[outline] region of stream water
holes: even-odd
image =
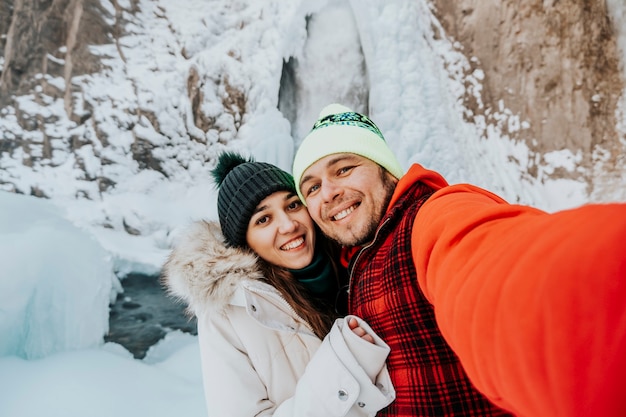
[[[109,332],[105,337],[105,341],[119,343],[132,353],[136,359],[142,359],[149,348],[165,336],[168,332],[176,329],[196,335],[197,331],[195,317],[189,317],[185,314],[183,305],[167,295],[160,283],[158,276],[152,276],[137,274],[131,274],[120,280],[125,292],[118,294],[116,302],[110,306],[109,325]]]

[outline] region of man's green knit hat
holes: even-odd
[[[317,161],[329,155],[339,153],[353,153],[371,160],[386,169],[390,174],[399,179],[404,173],[400,165],[377,126],[365,115],[354,112],[350,109],[340,104],[330,104],[321,111],[318,119],[309,133],[303,140],[296,153],[293,165],[293,174],[297,192],[303,203],[306,203],[300,190],[300,182],[304,171]]]

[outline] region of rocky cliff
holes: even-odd
[[[28,166],[41,177],[62,169],[72,173],[74,197],[92,199],[139,171],[150,170],[167,179],[191,168],[190,159],[202,165],[211,159],[212,149],[233,142],[251,109],[260,107],[258,98],[251,98],[251,87],[235,82],[229,73],[239,65],[254,65],[232,48],[225,48],[217,64],[224,68],[219,77],[208,77],[191,64],[179,79],[185,98],[158,103],[142,83],[146,75],[128,73],[129,69],[118,64],[139,57],[128,56],[129,46],[120,44],[123,35],[132,32],[141,33],[150,45],[133,45],[137,48],[165,48],[171,56],[186,60],[208,44],[177,44],[175,39],[154,36],[147,27],[137,27],[136,16],[148,13],[162,25],[165,33],[174,31],[167,22],[166,10],[156,3],[140,7],[139,0],[120,1],[78,0],[0,0],[0,114],[4,120],[0,142],[0,166],[6,173],[0,177],[0,189],[51,198],[61,191],[48,184],[17,177],[16,165]],[[546,152],[567,149],[577,156],[575,169],[541,173],[545,176],[577,178],[586,181],[590,200],[603,201],[605,195],[625,197],[626,159],[624,132],[619,130],[626,119],[622,107],[624,99],[623,52],[617,47],[617,29],[604,2],[557,1],[433,0],[429,4],[446,33],[473,66],[466,73],[483,74],[480,94],[469,84],[463,103],[465,120],[475,123],[478,117],[493,125],[503,124],[495,115],[504,107],[518,116],[525,128],[517,129],[500,128],[513,140],[525,142],[535,156],[525,175],[537,177]],[[243,2],[216,2],[218,19],[205,21],[208,40],[233,30],[244,31],[264,16],[261,12],[253,16]],[[126,71],[127,85],[99,85],[85,75]],[[159,69],[176,66],[169,62],[155,62],[152,77],[158,77]],[[134,100],[126,102],[114,94],[123,88]],[[282,55],[269,58],[280,68]],[[112,122],[120,128],[114,132],[107,128]],[[92,92],[107,89],[107,95]],[[164,113],[183,122],[169,120]],[[141,59],[150,60],[147,52]]]
[[[610,17],[605,1],[581,2],[576,0],[540,1],[487,0],[478,2],[473,0],[433,0],[436,13],[449,35],[460,43],[473,64],[484,71],[483,96],[484,108],[478,108],[472,96],[466,95],[466,105],[472,112],[484,114],[490,109],[497,109],[501,100],[513,112],[529,123],[529,128],[507,133],[512,137],[526,142],[531,149],[541,155],[554,150],[567,149],[580,154],[579,165],[587,169],[583,175],[589,186],[591,198],[601,199],[604,193],[612,194],[616,189],[626,187],[623,181],[626,164],[624,132],[617,129],[624,117],[623,100],[624,85],[622,51],[617,48],[617,29]],[[561,171],[552,174],[558,176],[581,175],[579,171],[569,172]],[[537,164],[528,167],[530,175],[536,175]]]

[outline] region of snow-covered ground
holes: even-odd
[[[76,157],[64,151],[63,139],[53,143],[56,169],[41,165],[25,169],[19,157],[3,155],[1,177],[29,190],[33,184],[53,198],[49,201],[0,192],[0,417],[57,416],[201,416],[205,414],[195,337],[173,331],[141,360],[135,360],[122,346],[101,342],[108,325],[108,303],[120,289],[119,279],[129,272],[158,273],[178,230],[194,219],[216,217],[216,193],[208,173],[215,156],[227,147],[247,152],[290,171],[294,150],[325,104],[336,101],[370,113],[405,168],[416,161],[443,174],[451,183],[468,182],[490,189],[510,201],[531,204],[550,211],[585,204],[584,184],[569,180],[550,181],[532,180],[522,175],[530,154],[525,146],[508,139],[497,126],[464,122],[459,100],[468,81],[480,102],[481,71],[466,76],[467,60],[445,36],[434,36],[441,28],[424,1],[375,0],[327,1],[189,1],[139,0],[137,15],[129,16],[128,34],[119,41],[123,59],[114,45],[93,47],[108,64],[104,72],[71,80],[83,88],[83,100],[97,107],[96,125],[110,137],[107,148],[94,139],[93,127],[71,123],[59,101],[38,104],[34,97],[19,97],[21,110],[58,120],[49,127],[51,137],[68,138],[71,134],[87,141],[77,154],[88,175],[116,179],[116,186],[103,194],[76,169]],[[186,89],[187,75],[194,67],[205,84],[203,112],[217,118],[221,131],[194,129]],[[168,177],[156,171],[140,170],[128,154],[133,137],[120,120],[132,127],[134,134],[157,146],[167,144],[160,152]],[[238,121],[224,113],[222,76],[225,72],[232,87],[246,93],[246,117]],[[546,155],[546,172],[557,167],[572,169],[577,156],[564,150]],[[525,128],[525,122],[507,110],[505,102],[496,117],[510,130]],[[22,133],[10,108],[0,118],[0,133]],[[611,0],[611,10],[623,23],[626,6]],[[282,62],[292,58],[290,81],[281,80]],[[141,114],[154,114],[165,137]],[[125,228],[134,228],[140,235],[125,233]],[[113,4],[102,0],[103,7],[111,9]],[[317,13],[307,23],[306,15]]]
[[[90,234],[78,228],[62,216],[61,211],[50,202],[32,197],[3,192],[0,196],[0,365],[0,417],[56,416],[60,417],[163,416],[181,415],[198,417],[206,415],[202,386],[197,337],[177,331],[171,332],[148,352],[143,360],[137,360],[119,344],[103,343],[103,336],[108,330],[108,306],[121,287],[114,271],[112,258]]]

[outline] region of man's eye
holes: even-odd
[[[307,195],[309,195],[318,190],[319,189],[319,185],[317,184],[308,188]]]
[[[338,172],[339,175],[344,174],[351,170],[354,167],[352,166],[347,166],[339,169]]]

